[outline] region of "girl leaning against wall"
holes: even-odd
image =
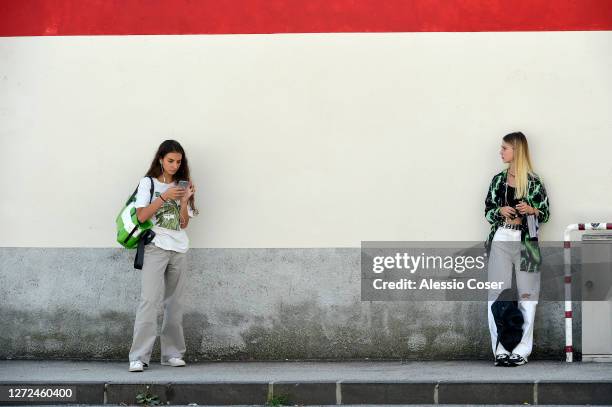
[[[186,282],[186,256],[189,246],[189,240],[185,230],[196,211],[194,201],[195,187],[191,181],[187,157],[183,148],[176,140],[165,140],[159,147],[145,176],[140,182],[136,198],[137,215],[140,222],[152,219],[155,236],[151,243],[145,246],[144,262],[141,273],[141,299],[137,311],[134,327],[132,344],[129,355],[129,372],[141,372],[148,366],[157,334],[157,316],[160,298],[163,298],[164,313],[160,336],[161,348],[161,364],[177,367],[185,366],[184,355],[186,349],[183,331],[183,311]],[[152,200],[150,193],[152,179],[154,190]]]
[[[523,316],[522,335],[518,344],[512,349],[506,349],[498,340],[498,332],[491,306],[502,290],[490,290],[488,301],[488,321],[492,347],[496,366],[517,366],[525,364],[532,351],[533,341],[534,319],[540,291],[540,252],[537,240],[539,224],[547,222],[550,216],[548,197],[540,177],[533,172],[527,139],[522,132],[514,132],[503,137],[500,154],[503,162],[508,167],[494,176],[490,184],[485,203],[485,217],[492,226],[487,241],[487,247],[489,251],[488,277],[490,281],[504,281],[503,287],[511,288],[513,267],[515,271],[518,300],[518,308]]]

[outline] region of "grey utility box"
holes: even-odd
[[[601,233],[593,232],[583,234],[581,247],[582,271],[581,277],[582,291],[582,361],[612,362],[612,233],[602,231]]]

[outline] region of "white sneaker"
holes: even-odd
[[[512,353],[508,360],[508,366],[512,367],[519,366],[523,365],[527,363],[527,359],[522,357],[521,355],[514,353]]]
[[[169,360],[165,362],[161,362],[162,365],[172,366],[175,367],[179,367],[186,366],[186,364],[184,360],[174,357],[176,358],[172,358],[168,359]]]
[[[143,362],[139,361],[130,361],[129,370],[131,372],[143,372],[144,368],[144,366]]]

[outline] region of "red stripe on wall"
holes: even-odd
[[[371,0],[0,0],[0,36],[84,35],[175,34],[229,34],[274,33],[364,32],[425,32],[526,31],[607,30],[612,30],[612,0]]]

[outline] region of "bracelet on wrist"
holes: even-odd
[[[159,196],[162,201],[165,202],[166,202],[166,198],[165,200],[161,194]]]

